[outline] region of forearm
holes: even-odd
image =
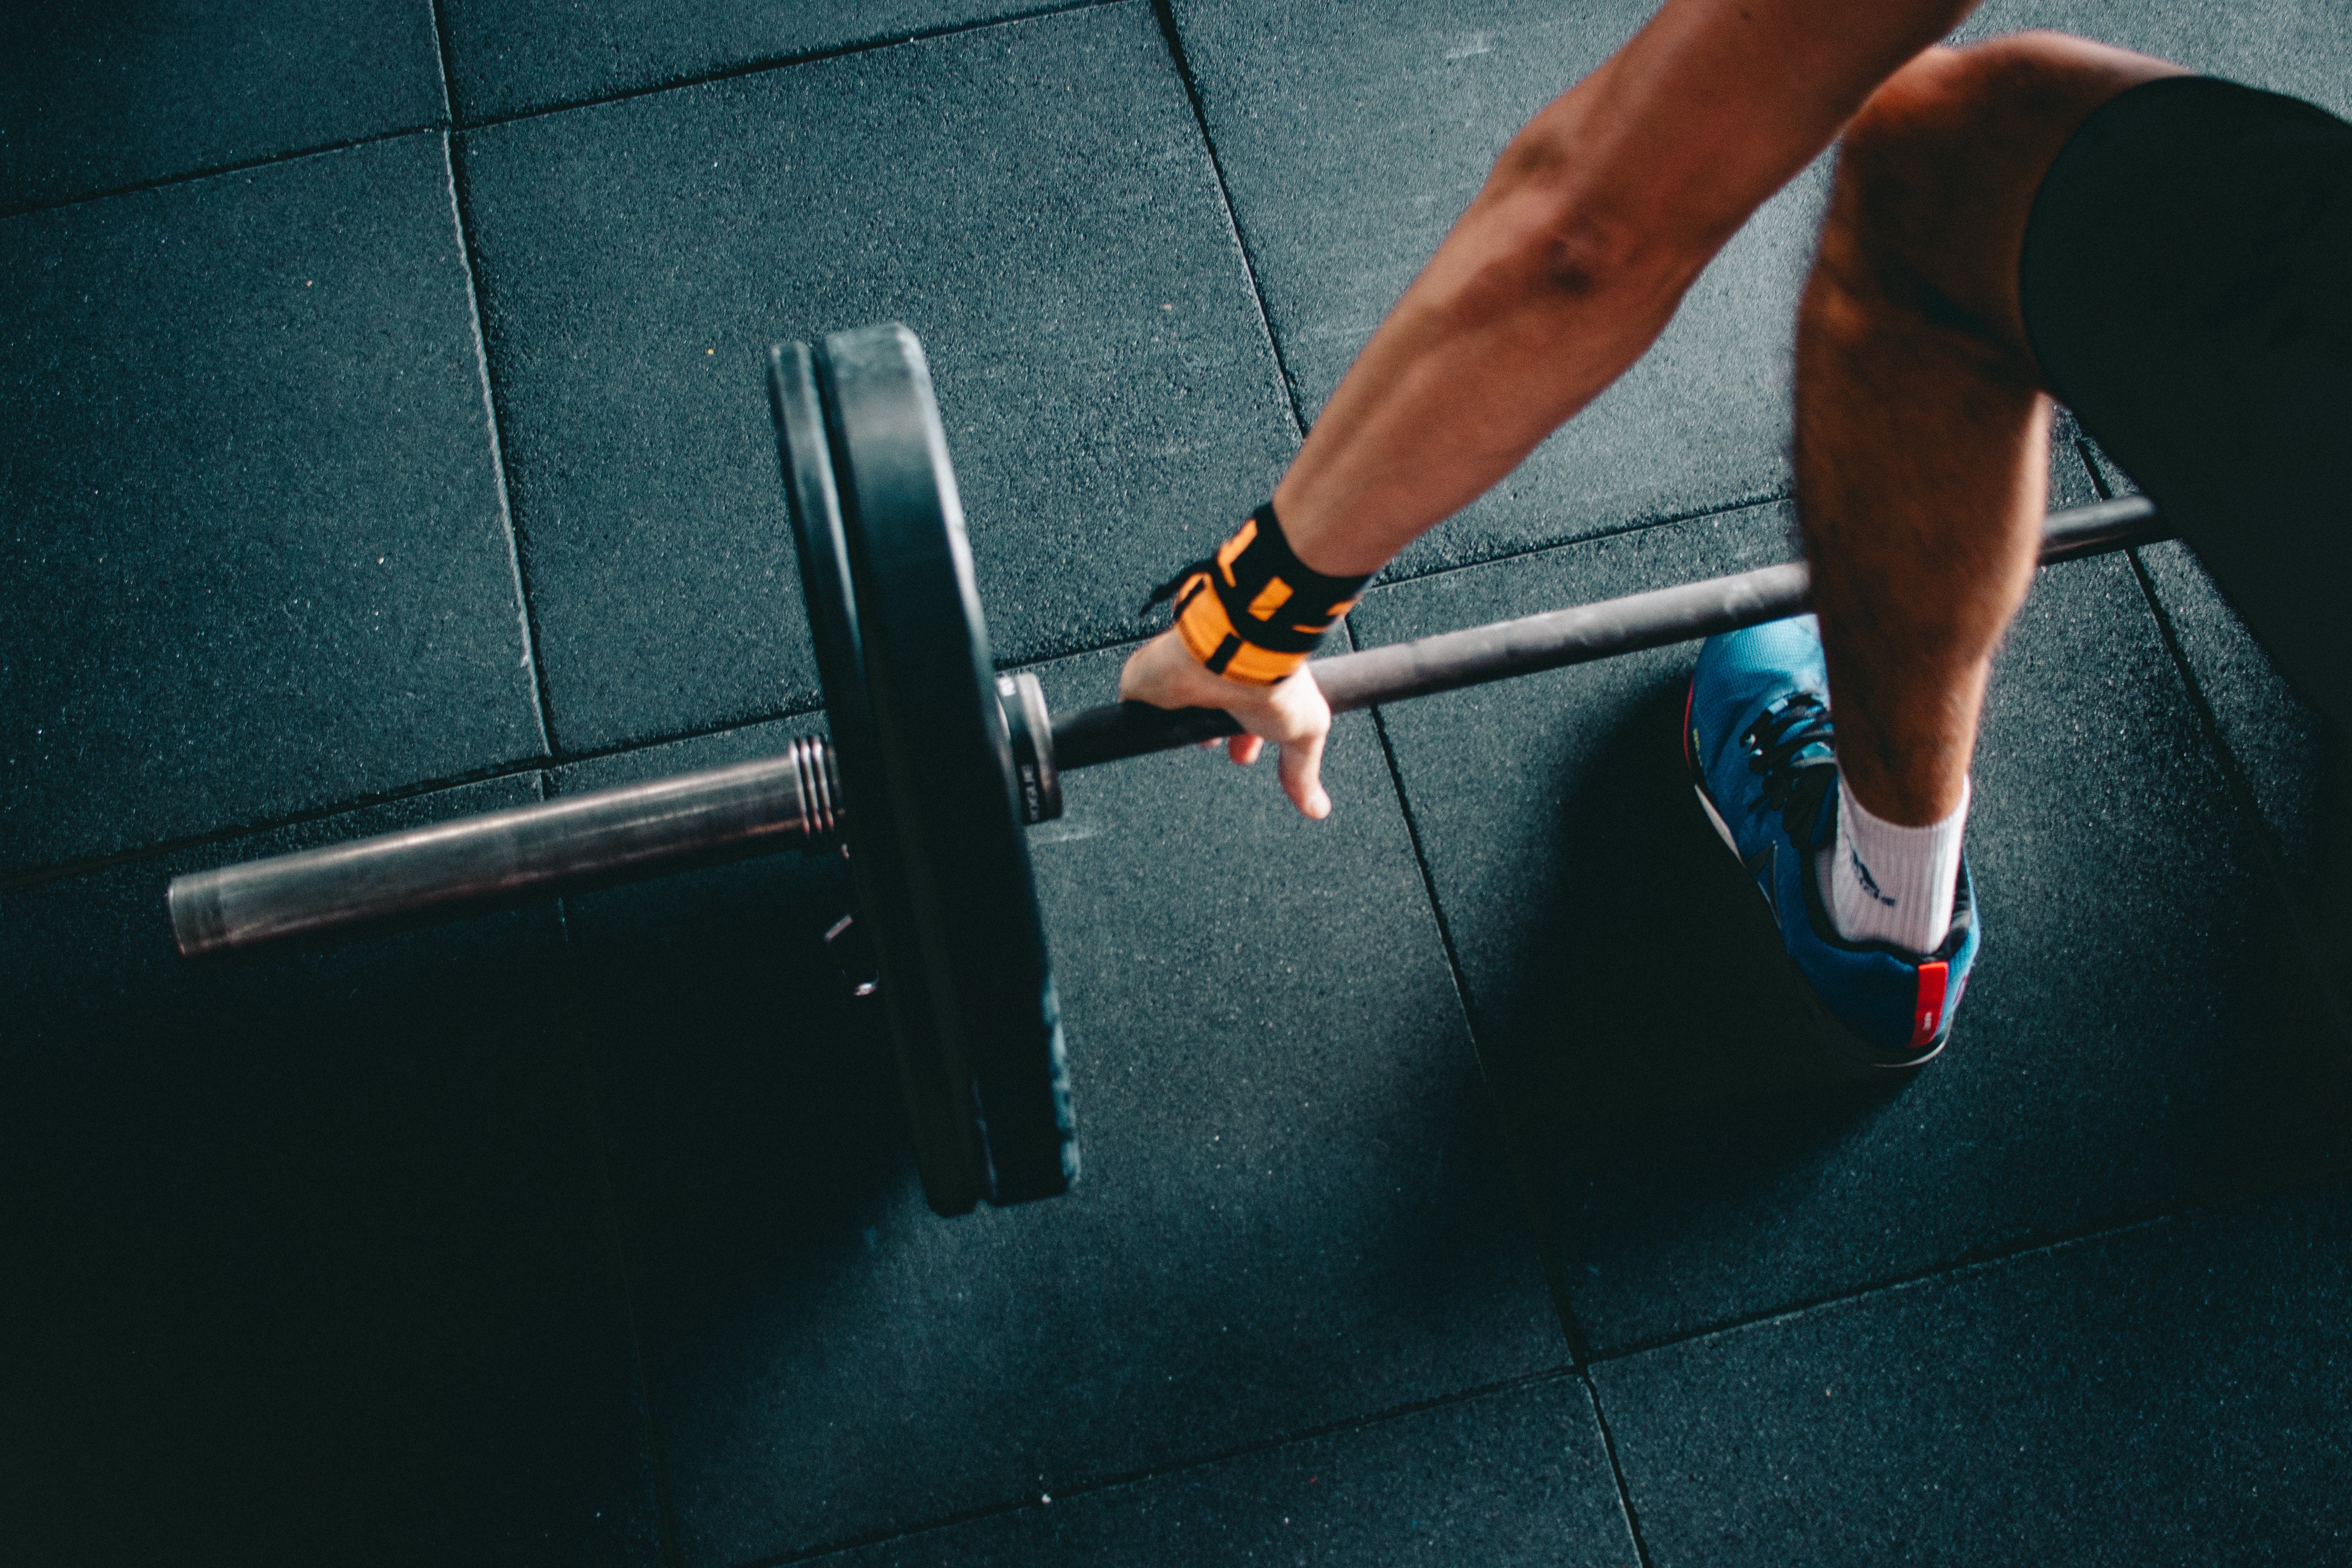
[[[1286,535],[1307,564],[1335,574],[1374,572],[1412,539],[1482,493],[1631,365],[1664,329],[1691,280],[1753,209],[1823,148],[1876,84],[1967,12],[1970,0],[1869,0],[1845,6],[1817,0],[1673,0],[1603,67],[1533,119],[1504,153],[1475,201],[1349,370],[1275,494]]]
[[[1379,327],[1318,416],[1274,496],[1286,532],[1303,561],[1332,574],[1374,573],[1414,537],[1485,492],[1635,362],[1662,331],[1705,257],[1677,268],[1654,256],[1636,265],[1610,252],[1613,241],[1596,227],[1579,241],[1553,244],[1545,230],[1560,205],[1546,192],[1496,187],[1492,180],[1426,268]]]

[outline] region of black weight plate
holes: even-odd
[[[836,485],[812,353],[797,342],[770,349],[770,390],[804,595],[846,810],[843,828],[858,899],[856,920],[865,927],[879,964],[880,999],[889,1028],[927,1200],[942,1215],[969,1212],[986,1187],[986,1164],[968,1068],[935,1026],[936,1007],[911,900],[913,885],[891,812],[860,811],[857,803],[887,799],[881,745],[875,734]]]
[[[877,759],[911,897],[915,940],[945,1058],[965,1064],[983,1149],[982,1195],[1000,1205],[1061,1194],[1076,1177],[1077,1161],[1057,1002],[1027,849],[1009,739],[1000,706],[958,493],[922,349],[910,331],[895,323],[830,335],[814,358],[835,475]],[[872,807],[844,781],[851,822]],[[903,941],[905,932],[881,928],[877,938]]]

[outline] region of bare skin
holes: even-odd
[[[2050,400],[2020,311],[2019,259],[2032,200],[2050,164],[2084,118],[2118,91],[2181,68],[2123,50],[2045,32],[1924,54],[1878,89],[1848,131],[1818,257],[1801,307],[1796,394],[1796,466],[1800,507],[1835,703],[1841,772],[1858,802],[1881,819],[1917,826],[1938,821],[1960,807],[1992,654],[2033,574],[2045,505]]]
[[[1663,330],[1689,284],[1750,212],[1822,151],[1880,82],[1963,16],[1975,0],[1668,0],[1648,24],[1601,68],[1537,115],[1503,151],[1480,194],[1350,367],[1274,494],[1288,538],[1306,564],[1334,574],[1374,571],[1405,544],[1494,484],[1631,365]],[[1121,696],[1168,707],[1225,707],[1249,731],[1228,747],[1234,762],[1254,763],[1267,741],[1282,746],[1282,786],[1308,816],[1328,813],[1318,774],[1329,710],[1306,673],[1267,689],[1209,676],[1171,635],[1140,648],[1122,671]]]
[[[1486,186],[1349,372],[1275,493],[1292,545],[1309,565],[1332,574],[1368,572],[1498,479],[1647,350],[1701,268],[1755,207],[1828,144],[1871,96],[1968,11],[1970,1],[1671,0],[1621,52],[1530,121],[1500,157]],[[1832,217],[1852,256],[1832,281],[1809,287],[1803,330],[1851,341],[1841,360],[1801,346],[1799,484],[1808,509],[1819,484],[1828,532],[1807,528],[1818,556],[1868,535],[1875,482],[1912,487],[1893,549],[1863,544],[1852,572],[1834,566],[1823,616],[1843,741],[1862,709],[1863,801],[1875,812],[1906,822],[1964,776],[1990,650],[2030,575],[2032,539],[2016,521],[2040,519],[2039,396],[2014,300],[2017,244],[2042,170],[2088,110],[2162,64],[2072,40],[2052,41],[2061,55],[2025,129],[2012,131],[1996,174],[1946,175],[1956,193],[2016,221],[1995,231],[1956,233],[1932,200],[1911,204],[1911,247],[1970,251],[1919,289],[1853,292],[1885,272],[1873,248],[1894,167],[1867,205],[1843,174]],[[1283,788],[1308,816],[1328,813],[1318,771],[1330,713],[1307,671],[1268,689],[1211,677],[1171,635],[1140,648],[1122,672],[1121,695],[1163,705],[1231,710],[1249,732],[1228,744],[1234,762],[1254,762],[1268,741],[1281,746]],[[1958,374],[1971,389],[1938,395],[1916,421],[1898,416],[1908,447],[1882,446],[1883,393],[1840,395],[1841,364],[1871,354],[1864,330],[1916,337],[1945,284],[1990,316],[2008,310],[1999,328],[1927,333],[1941,355],[1935,374]],[[1875,689],[1837,674],[1879,640],[1924,630],[1932,649]],[[1970,535],[1958,564],[1918,553],[1920,536],[1955,528]],[[1956,447],[1923,437],[1958,407],[1964,427]],[[1915,90],[1932,94],[1948,60],[1974,58],[1937,50]],[[1877,131],[1903,126],[1906,98],[1887,100]],[[1949,495],[1940,486],[1971,462],[1990,464]],[[1873,727],[1874,707],[1892,703],[1898,716]]]

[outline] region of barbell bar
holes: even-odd
[[[222,868],[173,879],[167,899],[177,948],[186,957],[224,953],[442,917],[794,848],[847,851],[874,944],[928,1198],[941,1214],[1052,1194],[1075,1180],[1077,1163],[1058,1013],[1022,829],[1060,815],[1061,773],[1238,733],[1228,712],[1118,702],[1052,717],[1034,676],[992,670],[956,489],[921,349],[906,328],[887,324],[771,351],[771,394],[806,604],[834,737],[797,739],[777,756]],[[1797,562],[1313,660],[1313,676],[1335,711],[1348,711],[1675,644],[1801,613],[1811,605],[1808,568]],[[2051,514],[2044,527],[2043,563],[2095,554],[2169,536],[2152,503],[2136,496]]]
[[[178,951],[187,957],[334,935],[347,930],[607,886],[797,847],[814,854],[833,848],[845,809],[831,745],[804,737],[777,755],[179,877],[167,895]],[[1811,605],[1808,569],[1797,562],[1312,660],[1313,674],[1334,712],[1349,711],[1709,637],[1805,612]],[[1024,820],[1034,824],[1060,815],[1059,773],[1234,735],[1240,725],[1223,710],[1162,710],[1130,701],[1095,706],[1050,719],[1034,676],[1006,676],[999,688],[1024,782]],[[2148,500],[2137,495],[2051,514],[2040,559],[2046,564],[2168,538]]]

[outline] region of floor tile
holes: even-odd
[[[2189,545],[2176,540],[2137,552],[2191,678],[2211,712],[2221,739],[2244,780],[2294,895],[2307,900],[2319,895],[2327,845],[2326,721],[2294,691],[2231,605]]]
[[[1569,13],[1519,0],[1456,0],[1445,5],[1313,3],[1272,8],[1241,0],[1175,0],[1180,30],[1278,344],[1309,417],[1473,196],[1505,142],[1535,111],[1601,63],[1654,8],[1644,0],[1621,0]],[[1390,570],[1401,575],[1785,493],[1794,308],[1828,189],[1824,159],[1765,205],[1694,285],[1675,321],[1643,361],[1494,490],[1414,545]]]
[[[2345,1355],[2344,1316],[2352,1300],[2352,1208],[2341,1184],[2101,1237],[1600,1364],[1592,1374],[1655,1568],[1768,1562],[1830,1564],[2022,1562],[2073,1564],[2313,1563],[2352,1561],[2352,1495],[2341,1483],[2352,1458],[2352,1359]]]
[[[1266,493],[1295,437],[1263,329],[1185,94],[1149,8],[1137,5],[1087,10],[495,127],[466,138],[464,173],[479,242],[495,380],[561,744],[580,751],[788,711],[817,700],[763,386],[765,345],[895,317],[919,331],[933,365],[999,660],[1026,660],[1135,636],[1143,592],[1222,536]]]
[[[324,807],[537,754],[542,743],[442,138],[426,134],[0,221],[0,403],[19,413],[0,496],[0,871],[121,850]]]
[[[2253,819],[2263,857],[2284,895],[2299,943],[2323,982],[2323,1005],[2340,1040],[2352,1051],[2352,739],[2313,707],[2282,673],[2185,542],[2171,542],[2136,552],[2149,591]]]
[[[1016,0],[855,0],[821,6],[769,7],[742,0],[697,0],[691,5],[649,5],[641,0],[446,0],[442,12],[449,40],[451,89],[462,121],[468,123],[654,88],[791,58],[895,40],[1000,17],[1060,7]]]
[[[1268,777],[1191,752],[1067,776],[1067,813],[1031,838],[1066,1016],[1085,1174],[1070,1197],[944,1221],[923,1207],[878,1026],[857,1015],[817,949],[848,899],[840,864],[787,858],[566,901],[571,935],[602,977],[622,1200],[670,1497],[688,1564],[733,1563],[879,1536],[1083,1484],[1152,1470],[1559,1367],[1568,1357],[1374,732],[1360,716],[1344,721],[1328,767],[1338,814],[1319,826],[1294,819]],[[582,785],[777,749],[790,725],[677,745],[566,772]],[[1116,654],[1054,663],[1041,672],[1057,708],[1110,696]]]
[[[1044,1563],[1139,1564],[1332,1564],[1356,1568],[1444,1559],[1490,1568],[1564,1563],[1630,1568],[1639,1561],[1590,1397],[1580,1380],[1556,1377],[1522,1389],[1462,1402],[1073,1498],[1048,1493],[1013,1511],[818,1560],[864,1568],[992,1568]]]
[[[1499,1079],[1584,1332],[1604,1352],[2287,1176],[2334,1157],[2343,1145],[2341,1092],[2320,1051],[2307,982],[2126,561],[2112,555],[2044,571],[1998,663],[1975,767],[1969,850],[1987,941],[1946,1058],[1891,1098],[1797,1091],[1797,1014],[1765,906],[1691,803],[1676,739],[1693,650],[1687,646],[1402,705],[1383,714],[1441,908],[1463,963],[1481,1053]],[[1752,514],[1647,531],[1375,592],[1353,619],[1373,643],[1738,568],[1787,551],[1779,518]]]
[[[289,956],[184,963],[172,952],[163,889],[173,873],[533,799],[530,780],[507,778],[275,833],[0,891],[0,965],[9,1001],[0,1029],[0,1191],[12,1285],[0,1310],[0,1371],[11,1414],[0,1443],[0,1510],[24,1563],[641,1563],[659,1561],[650,1449],[598,1156],[590,1075],[561,1003],[560,935],[549,907]]]
[[[2315,968],[2331,976],[2326,1003],[2337,1035],[2352,1042],[2352,828],[2336,831],[2336,824],[2352,824],[2352,746],[2283,674],[2187,541],[2172,540],[2132,552],[2187,679],[2213,726],[2215,739],[2256,823],[2258,847],[2289,907],[2297,937]],[[2079,445],[2105,494],[2138,495],[2140,487],[2087,435]]]
[[[329,5],[247,0],[236,5],[12,6],[0,23],[0,212],[58,202],[93,193],[429,126],[446,117],[431,0],[343,0]]]
[[[1957,33],[1960,41],[2033,28],[2053,28],[2158,56],[2199,71],[2307,99],[2340,116],[2352,112],[2352,82],[2345,69],[2352,61],[2352,15],[2331,0],[2263,0],[2227,6],[2195,4],[2120,6],[2095,0],[1989,0]]]

